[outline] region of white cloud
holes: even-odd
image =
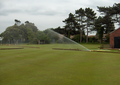
[[[0,33],[4,31],[6,28],[6,27],[10,26],[14,24],[14,19],[18,19],[22,21],[23,22],[27,21],[27,20],[31,22],[35,23],[35,25],[41,30],[45,30],[43,29],[54,27],[54,28],[59,26],[63,26],[65,24],[62,21],[66,18],[67,18],[69,13],[71,12],[74,13],[75,11],[76,10],[82,7],[83,8],[89,7],[95,10],[97,9],[97,6],[111,6],[115,3],[119,3],[119,0],[87,0],[0,0],[0,29]]]

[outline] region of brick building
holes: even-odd
[[[110,33],[110,47],[113,48],[120,48],[120,28],[118,28],[118,29]]]

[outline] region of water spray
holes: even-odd
[[[63,49],[63,50],[67,50],[68,48],[70,50],[92,51],[82,45],[66,37],[64,35],[62,35],[50,29],[47,29],[47,31],[51,32],[51,34],[50,35],[48,34],[48,36],[50,36],[53,35],[57,37],[58,36],[59,38],[56,40],[54,39],[54,37],[51,37],[51,40],[53,40],[54,41],[54,44],[57,44],[56,47],[54,49]],[[60,45],[60,47],[58,45]],[[52,41],[51,42],[53,43]],[[60,42],[60,41],[62,41]],[[58,42],[59,41],[59,42]],[[63,46],[62,46],[63,45]],[[58,46],[58,47],[57,47]],[[68,46],[68,47],[67,47]]]

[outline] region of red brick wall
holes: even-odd
[[[110,47],[113,48],[114,48],[114,37],[120,37],[120,28],[116,30],[111,33],[110,34]]]

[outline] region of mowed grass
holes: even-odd
[[[53,45],[25,45],[25,47],[24,49],[4,50],[0,50],[0,85],[119,85],[120,83],[120,54],[111,53],[93,52],[74,51],[66,50],[53,50],[52,48],[56,47]],[[90,49],[97,49],[99,45],[85,44],[83,45],[87,47]],[[31,47],[40,47],[38,48],[29,48]],[[9,46],[2,46],[7,48]],[[3,47],[1,46],[0,46],[1,48]]]

